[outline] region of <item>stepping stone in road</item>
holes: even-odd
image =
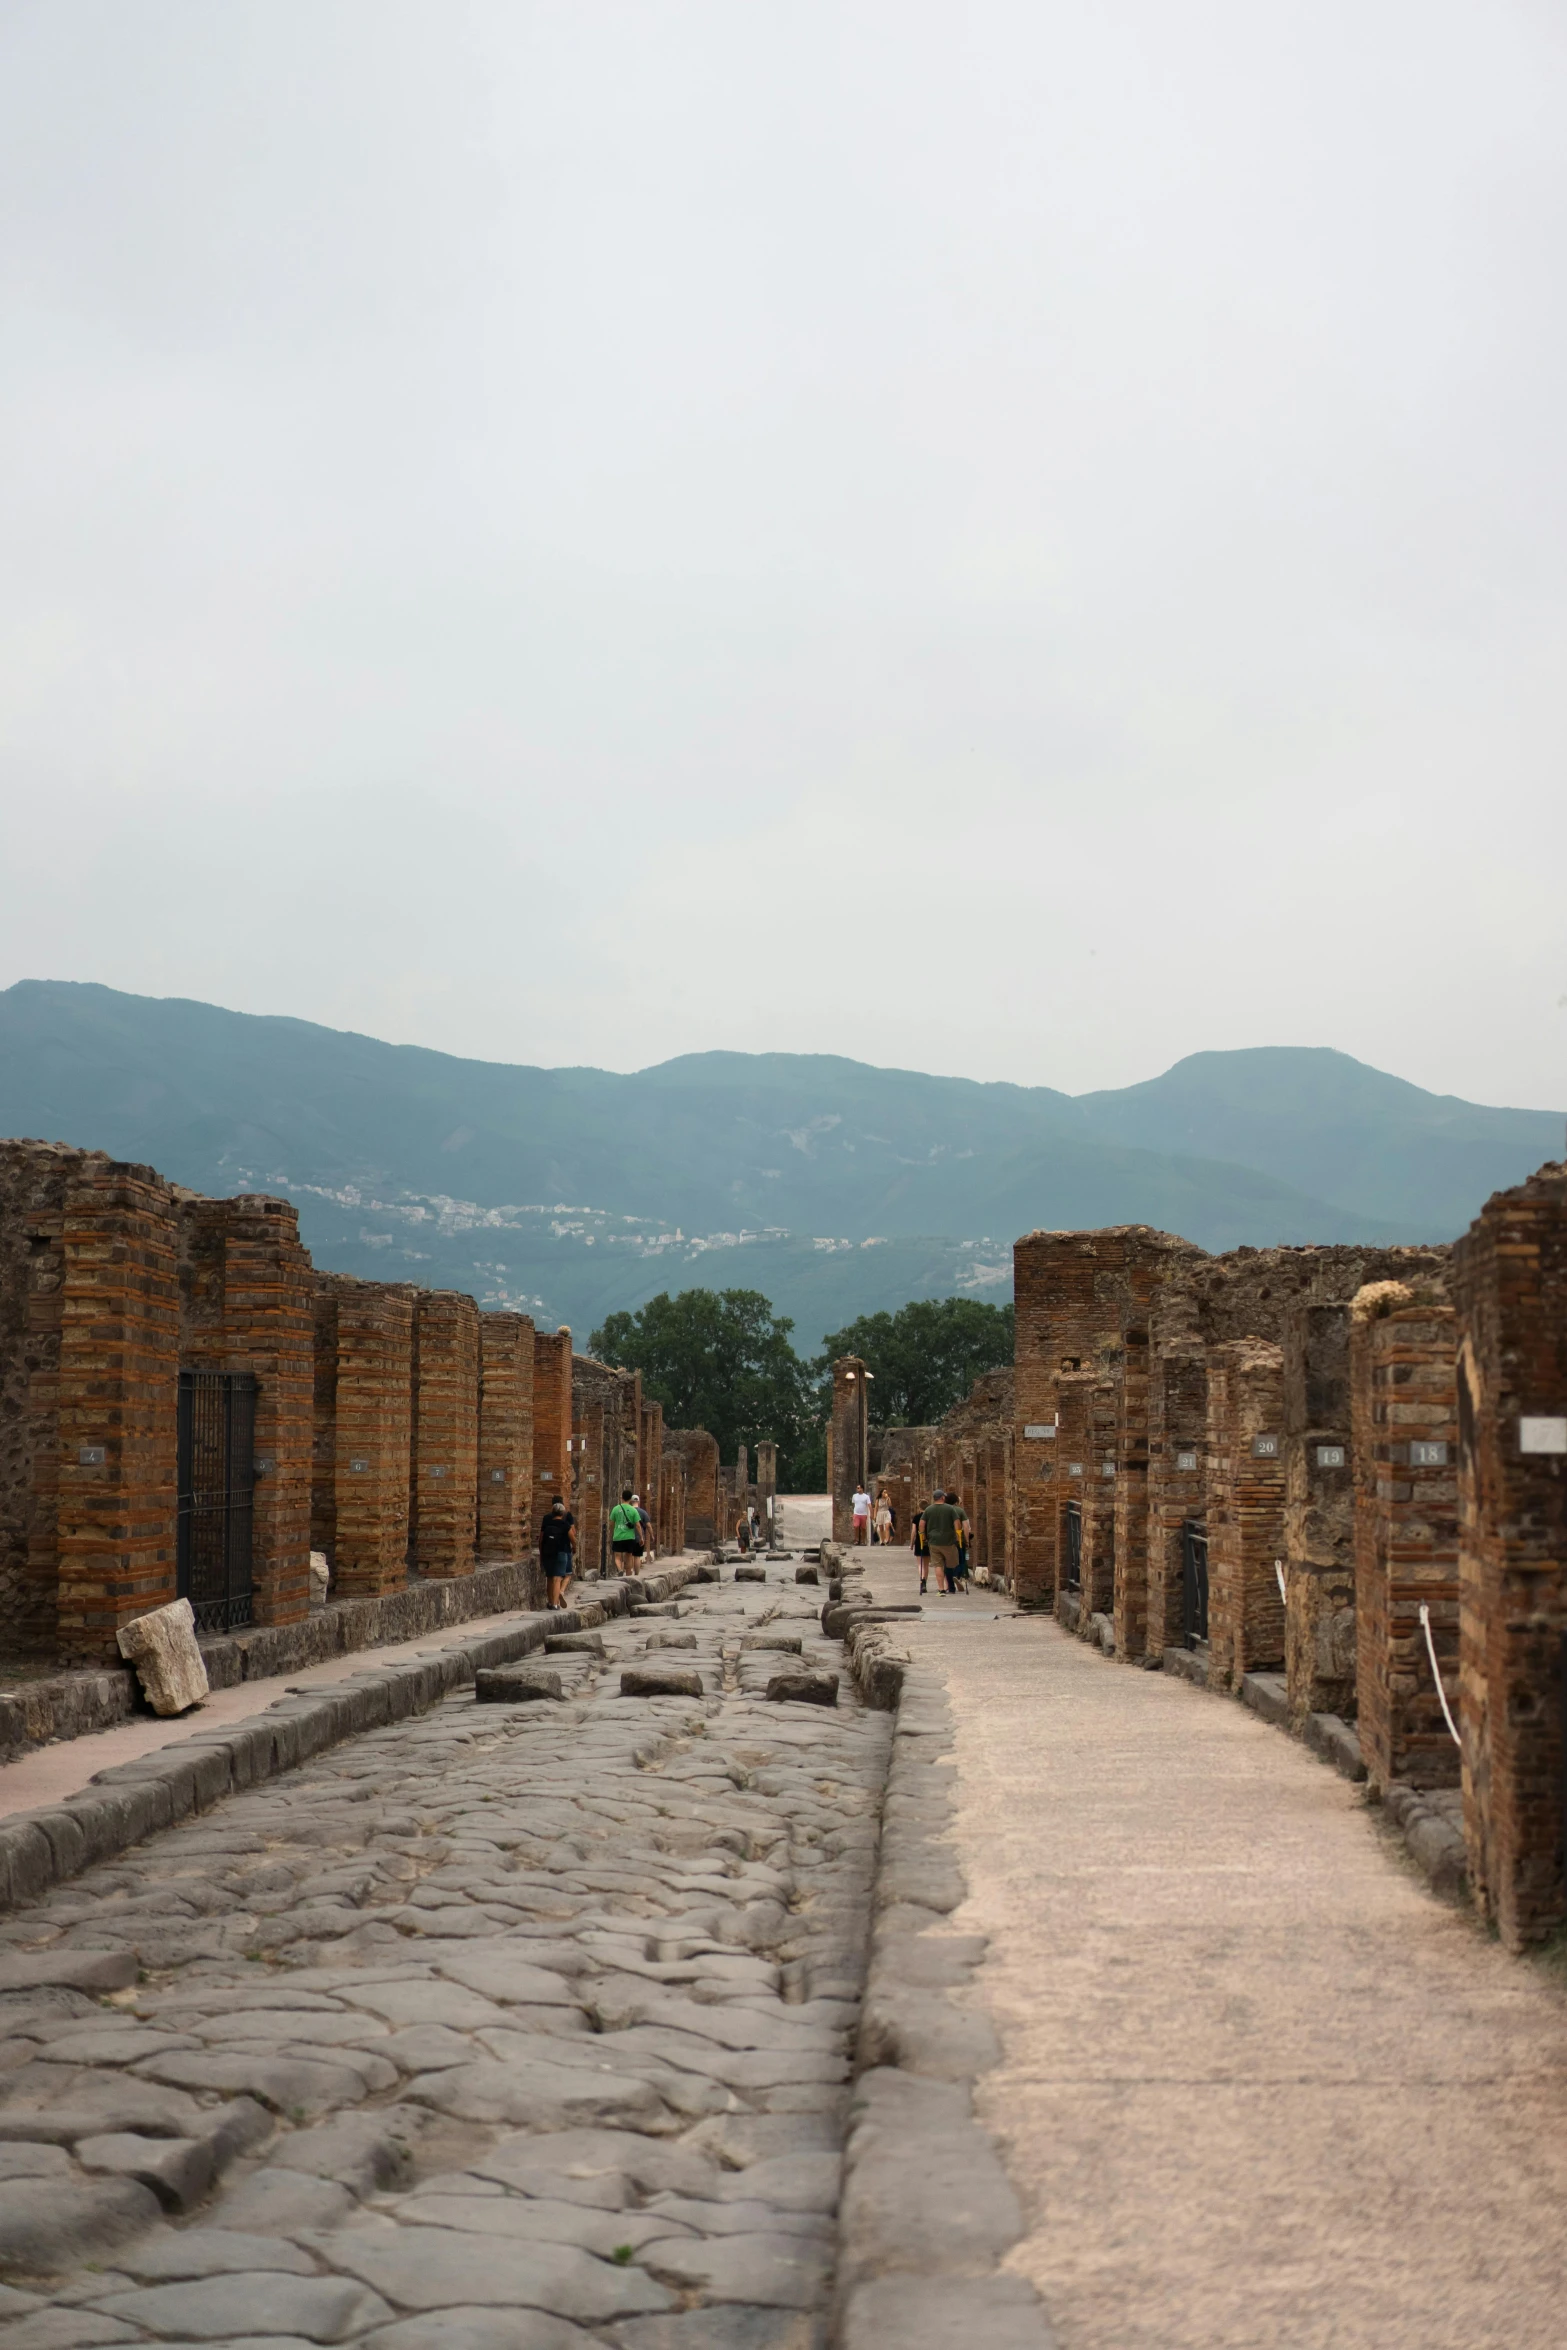
[[[589,1654],[600,1657],[606,1655],[602,1635],[594,1631],[547,1635],[544,1642],[544,1654]]]
[[[643,1666],[626,1668],[621,1675],[620,1690],[623,1697],[648,1697],[666,1695],[701,1697],[704,1693],[701,1676],[696,1670],[688,1668]]]
[[[647,1650],[695,1650],[698,1646],[696,1633],[684,1633],[656,1631],[647,1636]]]
[[[765,1566],[737,1566],[734,1571],[734,1581],[739,1582],[754,1582],[765,1583],[767,1579]]]
[[[564,1694],[560,1674],[535,1667],[504,1666],[493,1668],[481,1668],[476,1675],[475,1690],[476,1702],[512,1703],[546,1699],[561,1700]]]
[[[677,1618],[684,1612],[678,1602],[639,1603],[634,1605],[631,1612],[634,1618]]]
[[[766,1691],[767,1700],[775,1702],[797,1702],[836,1707],[840,1677],[834,1673],[817,1672],[801,1669],[780,1674],[769,1680]]]
[[[743,1651],[778,1651],[798,1655],[802,1654],[802,1636],[776,1632],[759,1632],[742,1636],[741,1647]]]
[[[820,1581],[819,1568],[814,1565],[806,1565],[795,1568],[795,1583],[801,1585],[819,1585]]]

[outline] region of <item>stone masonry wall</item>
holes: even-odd
[[[1551,1163],[1522,1186],[1495,1195],[1455,1249],[1452,1285],[1462,1334],[1457,1370],[1464,1813],[1470,1884],[1510,1948],[1541,1940],[1567,1925],[1567,1883],[1563,1870],[1567,1729],[1567,1165]]]
[[[1354,1459],[1358,1733],[1370,1783],[1382,1792],[1399,1781],[1423,1788],[1457,1785],[1461,1758],[1445,1722],[1419,1613],[1424,1604],[1450,1704],[1457,1708],[1460,1668],[1457,1458],[1456,1316],[1438,1291],[1421,1298],[1405,1283],[1377,1283],[1360,1292],[1351,1310],[1350,1359]]]
[[[534,1488],[533,1541],[537,1543],[539,1524],[558,1494],[566,1498],[569,1507],[572,1491],[570,1440],[572,1436],[572,1354],[570,1330],[564,1327],[554,1333],[536,1332],[534,1348],[534,1413],[533,1436]]]
[[[484,1312],[480,1318],[477,1559],[484,1562],[527,1558],[534,1548],[532,1516],[533,1466],[534,1325],[530,1317],[509,1312]]]
[[[446,1577],[472,1573],[477,1539],[480,1311],[472,1297],[453,1291],[419,1292],[414,1317],[414,1405],[411,1469],[410,1563],[424,1576]]]
[[[1350,1429],[1350,1305],[1297,1299],[1284,1316],[1284,1384],[1283,1423],[1285,1494],[1283,1551],[1286,1579],[1286,1666],[1290,1715],[1298,1726],[1314,1711],[1354,1719],[1356,1703],[1356,1573],[1353,1463],[1357,1449]]]
[[[706,1429],[668,1431],[665,1446],[677,1455],[683,1466],[685,1481],[685,1529],[687,1546],[697,1549],[710,1549],[719,1539],[717,1515],[719,1458],[717,1442]]]
[[[316,1396],[315,1493],[311,1519],[317,1536],[330,1531],[331,1584],[336,1597],[378,1597],[405,1584],[408,1567],[412,1422],[414,1289],[331,1274],[320,1276],[316,1320]]]
[[[854,1540],[852,1501],[854,1490],[869,1476],[868,1429],[868,1389],[865,1364],[860,1358],[844,1357],[833,1364],[833,1391],[828,1451],[833,1540],[849,1544]]]
[[[58,1649],[71,1661],[99,1663],[117,1658],[117,1627],[175,1597],[178,1313],[177,1243],[174,1194],[150,1169],[93,1161],[82,1164],[66,1193],[62,1224],[64,1279],[56,1396],[58,1443]]]
[[[1207,1397],[1206,1349],[1200,1337],[1176,1334],[1150,1344],[1145,1647],[1153,1656],[1186,1643],[1183,1546],[1185,1524],[1203,1520],[1206,1505]]]
[[[1282,1667],[1285,1654],[1285,1620],[1275,1563],[1282,1556],[1284,1488],[1282,1448],[1283,1356],[1280,1346],[1243,1337],[1210,1349],[1208,1384],[1208,1527],[1210,1687],[1237,1689],[1246,1673]]]
[[[53,1655],[57,1638],[58,1377],[65,1280],[64,1209],[67,1190],[89,1155],[44,1142],[0,1143],[0,1630],[8,1656]]]

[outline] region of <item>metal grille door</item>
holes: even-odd
[[[1187,1520],[1182,1530],[1184,1616],[1185,1642],[1187,1646],[1208,1638],[1208,1603],[1209,1599],[1208,1548],[1205,1530],[1194,1521]]]
[[[257,1383],[252,1375],[186,1370],[179,1373],[178,1412],[177,1590],[191,1602],[198,1631],[225,1632],[249,1625],[252,1619],[252,1538],[254,1495],[253,1439]]]

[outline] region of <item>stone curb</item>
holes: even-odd
[[[965,1881],[948,1842],[955,1786],[950,1709],[940,1671],[915,1661],[894,1624],[850,1621],[844,1638],[851,1672],[869,1704],[896,1713],[893,1750],[884,1803],[873,1906],[872,1942],[856,2052],[840,2214],[835,2297],[828,2338],[838,2350],[1051,2350],[1053,2334],[1033,2288],[997,2265],[1025,2231],[1020,2205],[989,2132],[974,2116],[974,2083],[1000,2059],[989,2018],[960,1999],[984,1954],[984,1937],[953,1933],[945,1922],[965,1898]],[[846,1563],[845,1600],[856,1598],[854,1569]]]
[[[605,1614],[626,1615],[634,1605],[667,1598],[693,1577],[693,1567],[677,1566],[643,1578],[587,1587],[573,1609],[529,1615],[514,1627],[399,1664],[374,1665],[326,1688],[287,1694],[248,1722],[196,1731],[179,1743],[96,1774],[88,1788],[60,1803],[0,1820],[0,1914],[37,1900],[55,1885],[234,1793],[286,1772],[350,1737],[425,1710],[487,1668],[541,1650],[549,1633],[582,1629]]]

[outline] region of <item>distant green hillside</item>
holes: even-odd
[[[1148,1084],[1087,1096],[874,1068],[836,1056],[702,1054],[629,1075],[480,1063],[286,1020],[69,983],[26,981],[0,993],[0,1130],[102,1147],[208,1192],[276,1188],[298,1199],[305,1235],[323,1264],[474,1289],[584,1330],[610,1310],[694,1281],[762,1287],[798,1324],[802,1344],[862,1313],[959,1288],[1004,1299],[1014,1235],[1029,1228],[1147,1221],[1216,1249],[1251,1242],[1451,1238],[1492,1191],[1561,1151],[1562,1119],[1548,1113],[1489,1109],[1426,1093],[1334,1052],[1286,1048],[1193,1056]]]

